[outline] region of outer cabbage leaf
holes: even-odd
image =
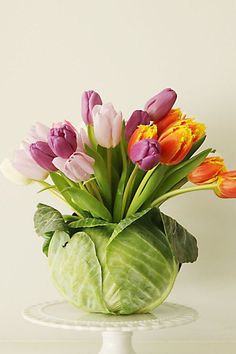
[[[181,225],[175,220],[165,214],[161,213],[162,218],[165,232],[172,246],[173,251],[177,260],[181,263],[185,263],[192,262],[196,261],[198,254],[197,239],[191,234]]]
[[[100,264],[97,258],[94,244],[90,237],[84,232],[75,233],[71,239],[68,234],[62,231],[56,231],[53,236],[49,248],[49,264],[52,280],[62,295],[70,302],[76,306],[84,309],[90,312],[100,312],[107,313],[108,311],[103,301],[102,288],[102,273]]]
[[[159,211],[154,209],[133,223],[118,234],[107,246],[106,261],[110,277],[108,281],[112,287],[112,280],[117,285],[114,289],[116,295],[120,300],[119,313],[126,314],[137,312],[142,313],[148,312],[163,302],[171,290],[178,272],[178,264],[175,259],[169,242],[163,231]]]

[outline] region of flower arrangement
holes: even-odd
[[[206,138],[205,125],[186,115],[178,108],[172,108],[178,95],[171,89],[165,89],[147,101],[143,110],[135,110],[126,123],[121,112],[116,111],[111,103],[103,104],[100,95],[94,91],[84,92],[82,96],[82,117],[86,127],[78,131],[70,122],[66,121],[53,124],[51,128],[39,123],[32,127],[27,138],[11,160],[4,160],[1,165],[1,172],[12,181],[22,184],[39,183],[42,187],[40,191],[47,190],[67,204],[74,213],[66,216],[50,206],[39,204],[34,218],[36,234],[44,238],[43,251],[48,258],[51,275],[56,287],[69,302],[87,311],[116,314],[147,313],[163,302],[170,292],[182,263],[193,262],[197,259],[198,252],[196,239],[183,227],[170,217],[160,211],[161,205],[170,198],[185,193],[201,190],[212,190],[219,198],[236,198],[236,171],[227,171],[222,157],[208,155],[215,152],[210,148],[197,153]],[[189,180],[195,186],[183,187]],[[45,181],[49,176],[52,181]]]

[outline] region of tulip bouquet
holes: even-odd
[[[160,206],[170,198],[185,193],[201,190],[213,190],[219,198],[236,198],[236,171],[227,171],[222,158],[208,155],[215,152],[210,148],[197,153],[206,136],[204,124],[196,122],[194,118],[189,118],[178,108],[172,108],[178,95],[171,89],[165,89],[147,101],[143,110],[136,110],[126,122],[110,103],[103,104],[99,94],[93,91],[84,92],[82,96],[82,117],[86,126],[79,131],[68,121],[57,123],[50,128],[38,123],[33,127],[12,160],[4,160],[1,166],[2,173],[11,180],[24,184],[36,182],[42,186],[41,191],[47,190],[67,204],[73,212],[66,215],[47,205],[39,204],[34,218],[36,233],[44,238],[43,251],[48,257],[51,276],[57,288],[68,301],[77,306],[91,312],[118,314],[143,313],[148,312],[163,302],[170,292],[182,263],[193,262],[197,259],[198,252],[196,239],[183,227],[170,217],[160,211]],[[194,186],[183,187],[189,180]],[[45,181],[50,175],[50,181]]]

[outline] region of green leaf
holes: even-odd
[[[67,230],[67,226],[64,221],[63,217],[60,213],[60,212],[53,208],[49,206],[40,203],[37,207],[37,211],[35,213],[34,218],[34,222],[35,230],[37,234],[45,239],[44,244],[43,242],[42,250],[45,255],[48,256],[48,250],[51,240],[52,237],[56,229],[57,230],[65,231]]]
[[[51,189],[56,189],[56,186],[55,185],[51,185],[46,187],[45,187],[40,190],[37,192],[38,194]]]
[[[197,260],[198,254],[197,239],[191,234],[182,226],[175,220],[165,214],[161,213],[161,215],[165,231],[166,234],[173,249],[176,260],[180,263],[184,263],[193,262]]]
[[[53,236],[53,232],[50,237],[49,235],[47,238],[45,238],[44,244],[43,242],[42,250],[44,254],[48,257],[48,251],[52,236]]]
[[[95,218],[85,218],[75,221],[69,223],[68,226],[71,228],[87,228],[101,226],[106,226],[111,225],[111,224],[103,220]]]
[[[83,217],[89,216],[89,214],[85,212],[76,204],[72,201],[71,197],[68,192],[68,188],[72,186],[68,183],[67,179],[55,172],[50,172],[50,176],[52,180],[56,186],[58,190],[65,199],[70,206],[71,206],[74,211],[80,215],[85,216]]]
[[[89,155],[95,160],[93,167],[95,176],[103,198],[105,201],[109,209],[111,207],[112,199],[111,190],[109,187],[109,180],[108,176],[107,167],[101,155],[96,151],[90,147],[86,145],[86,150]]]
[[[130,215],[132,216],[127,217],[119,222],[115,228],[108,243],[109,244],[126,228],[139,219],[151,210],[151,208],[149,208],[135,214]]]
[[[172,167],[167,173],[164,178],[156,193],[154,193],[152,200],[153,198],[153,200],[166,193],[171,190],[174,186],[184,178],[197,167],[204,161],[207,156],[212,150],[211,148],[203,151],[190,159]]]
[[[100,312],[107,313],[109,312],[103,300],[102,287],[102,273],[101,266],[98,260],[94,243],[88,235],[84,232],[78,232],[70,238],[68,234],[62,231],[58,231],[54,233],[50,244],[48,256],[51,275],[53,282],[63,296],[76,306],[84,309],[90,312]]]
[[[170,167],[171,166],[163,165],[159,165],[152,174],[142,192],[138,198],[137,202],[135,204],[135,210],[138,210],[144,204],[143,208],[145,209],[149,207],[153,198],[153,197],[158,189],[158,187],[164,179],[164,178]]]
[[[81,219],[76,215],[63,215],[63,218],[66,223],[69,223],[73,221],[77,221]]]
[[[189,152],[186,156],[184,160],[188,160],[201,146],[204,142],[206,138],[206,135],[204,136],[195,142],[192,146],[192,147]]]
[[[112,221],[112,217],[110,213],[106,207],[102,203],[89,193],[86,191],[72,187],[68,189],[68,193],[69,193],[72,200],[77,206],[78,204],[80,208],[91,213],[95,218],[100,218],[105,220],[109,222]]]
[[[34,218],[34,222],[35,230],[38,235],[38,236],[45,237],[45,235],[48,235],[56,230],[66,231],[67,227],[64,221],[63,217],[60,212],[53,208],[47,205],[39,203],[37,207],[37,211],[35,213]]]

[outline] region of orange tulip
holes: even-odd
[[[158,136],[159,136],[174,123],[181,120],[183,117],[183,115],[180,109],[178,108],[176,109],[172,109],[162,120],[158,121],[155,123],[157,127],[158,131]]]
[[[221,157],[215,156],[217,157],[210,157],[206,158],[204,162],[201,164],[194,170],[188,175],[188,180],[193,183],[199,185],[212,183],[217,180],[218,176],[226,170],[224,163],[224,161]]]
[[[130,151],[131,146],[135,144],[137,142],[144,139],[157,139],[157,127],[154,123],[153,125],[139,125],[132,135],[128,143],[128,154]]]
[[[160,145],[161,151],[160,162],[169,165],[173,165],[177,164],[182,161],[190,150],[192,146],[193,142],[193,137],[191,129],[187,125],[183,125],[179,124],[180,125],[172,125],[166,130],[161,135],[158,140]]]
[[[229,171],[221,174],[218,178],[217,186],[215,190],[215,193],[221,198],[236,198],[236,171]]]

